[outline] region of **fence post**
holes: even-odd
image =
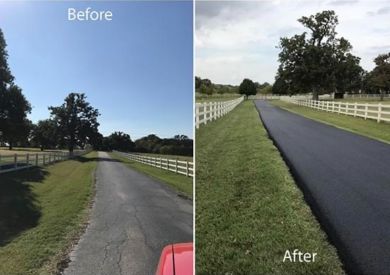
[[[357,102],[355,102],[354,105],[354,117],[356,117],[357,113]]]
[[[35,160],[35,165],[38,166],[38,153],[36,153]]]
[[[26,158],[27,167],[29,164],[29,153],[27,153]]]
[[[178,166],[177,159],[175,159],[175,173],[179,172],[178,171],[178,167],[176,166]]]
[[[186,175],[188,178],[189,174],[189,163],[190,162],[186,161]]]
[[[14,154],[14,166],[16,169],[17,165],[17,154]]]
[[[365,107],[365,112],[364,119],[367,119],[368,113],[368,105],[366,102]]]
[[[377,122],[379,123],[381,120],[381,118],[382,106],[380,102],[378,105],[378,106]]]
[[[47,155],[43,154],[43,165],[45,165],[45,162],[46,156]]]

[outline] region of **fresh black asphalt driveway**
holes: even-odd
[[[254,101],[262,120],[269,133],[285,159],[318,219],[336,246],[342,258],[348,273],[355,274],[390,274],[390,145],[302,117],[274,106],[265,101]]]
[[[192,224],[192,202],[180,197],[170,188],[149,177],[130,169],[122,163],[110,158],[108,154],[99,151],[99,161],[96,173],[96,194],[94,206],[91,215],[90,224],[76,247],[71,254],[71,261],[63,274],[97,275],[101,274],[112,275],[130,274],[139,275],[154,275],[162,248],[166,245],[179,242],[191,242],[193,229]]]

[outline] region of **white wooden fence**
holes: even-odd
[[[113,151],[119,154],[128,159],[158,168],[170,171],[175,173],[184,175],[190,177],[194,177],[194,166],[193,162],[185,161],[183,160],[171,159],[160,157],[154,157],[131,153],[126,153],[118,151]]]
[[[379,99],[381,96],[381,94],[344,94],[344,98],[370,98]],[[383,97],[386,98],[390,98],[390,94],[384,94]]]
[[[0,155],[0,174],[3,173],[25,169],[30,168],[34,166],[43,166],[75,157],[86,154],[91,150],[81,150],[79,151],[75,151],[71,157],[68,152],[59,152],[37,153],[28,153],[22,154],[18,153],[9,155]]]
[[[195,118],[195,123],[197,130],[201,124],[207,124],[207,122],[215,120],[223,116],[231,111],[244,100],[244,96],[233,100],[226,101],[210,102],[200,103],[196,103]]]
[[[300,106],[304,106],[319,110],[341,114],[350,115],[350,116],[359,117],[366,119],[373,119],[379,122],[383,121],[390,122],[390,104],[385,104],[357,103],[330,101],[325,101],[307,100],[297,99],[293,97],[289,98],[284,96],[283,100],[296,104]]]

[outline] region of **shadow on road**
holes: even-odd
[[[0,246],[3,246],[10,242],[22,232],[37,225],[39,219],[41,215],[40,208],[36,202],[36,198],[31,189],[32,185],[27,183],[37,184],[35,183],[41,183],[48,173],[40,168],[35,168],[22,171],[13,172],[0,175]]]
[[[97,162],[101,161],[114,162],[122,162],[119,160],[114,159],[110,158],[106,158],[98,157],[89,158],[82,156],[75,158],[76,161],[79,161],[83,163],[86,162],[92,162],[90,161],[94,162],[97,161]]]

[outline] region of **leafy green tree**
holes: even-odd
[[[313,99],[317,99],[320,94],[331,92],[340,92],[344,93],[347,89],[352,89],[359,85],[363,71],[359,65],[360,59],[351,54],[352,46],[344,37],[336,38],[336,27],[338,23],[338,19],[334,11],[324,11],[308,17],[303,17],[298,20],[304,26],[309,29],[309,33],[305,32],[299,35],[295,35],[291,38],[281,37],[279,59],[280,65],[278,69],[277,78],[282,79],[287,89],[287,94],[302,93],[312,93]]]
[[[53,148],[57,147],[58,143],[58,137],[56,124],[53,120],[47,119],[45,120],[41,120],[35,125],[34,126],[32,132],[32,140],[31,140],[33,144],[40,147],[41,151],[45,149]]]
[[[9,149],[12,150],[15,143],[19,141],[24,141],[29,135],[31,129],[30,125],[31,125],[30,121],[27,118],[27,114],[31,112],[31,108],[30,104],[24,96],[21,89],[17,86],[12,84],[12,86],[8,87],[4,93],[3,91],[1,99],[5,101],[3,102],[6,106],[2,109],[1,122],[1,139],[8,143]]]
[[[135,146],[134,142],[131,140],[130,135],[126,134],[122,132],[113,132],[108,138],[109,146],[111,150],[115,150],[128,152],[134,150]]]
[[[248,79],[244,79],[240,85],[239,86],[239,93],[247,96],[252,95],[256,95],[256,86],[254,82],[252,80]]]
[[[31,123],[27,118],[27,114],[31,112],[31,107],[29,103],[22,93],[21,88],[14,84],[14,78],[8,66],[8,54],[6,50],[7,45],[2,31],[0,28],[0,140],[8,144],[10,151],[16,142],[25,141],[30,133],[31,127],[30,128]]]
[[[98,133],[98,128],[99,124],[97,120],[98,116],[100,115],[98,110],[94,108],[86,101],[86,97],[84,93],[71,93],[65,98],[65,102],[61,106],[55,107],[51,106],[49,109],[51,113],[51,117],[55,123],[59,134],[62,138],[62,142],[66,144],[71,154],[77,145],[83,149],[88,143],[89,145],[91,141]]]
[[[378,89],[381,95],[381,100],[385,99],[384,98],[385,93],[390,91],[390,52],[386,54],[381,54],[377,56],[374,60],[376,67],[372,70],[371,75],[371,81],[372,85]]]
[[[8,54],[6,49],[7,45],[2,31],[0,27],[0,94],[6,91],[9,86],[13,84],[14,79],[13,75],[12,75],[8,65]]]

